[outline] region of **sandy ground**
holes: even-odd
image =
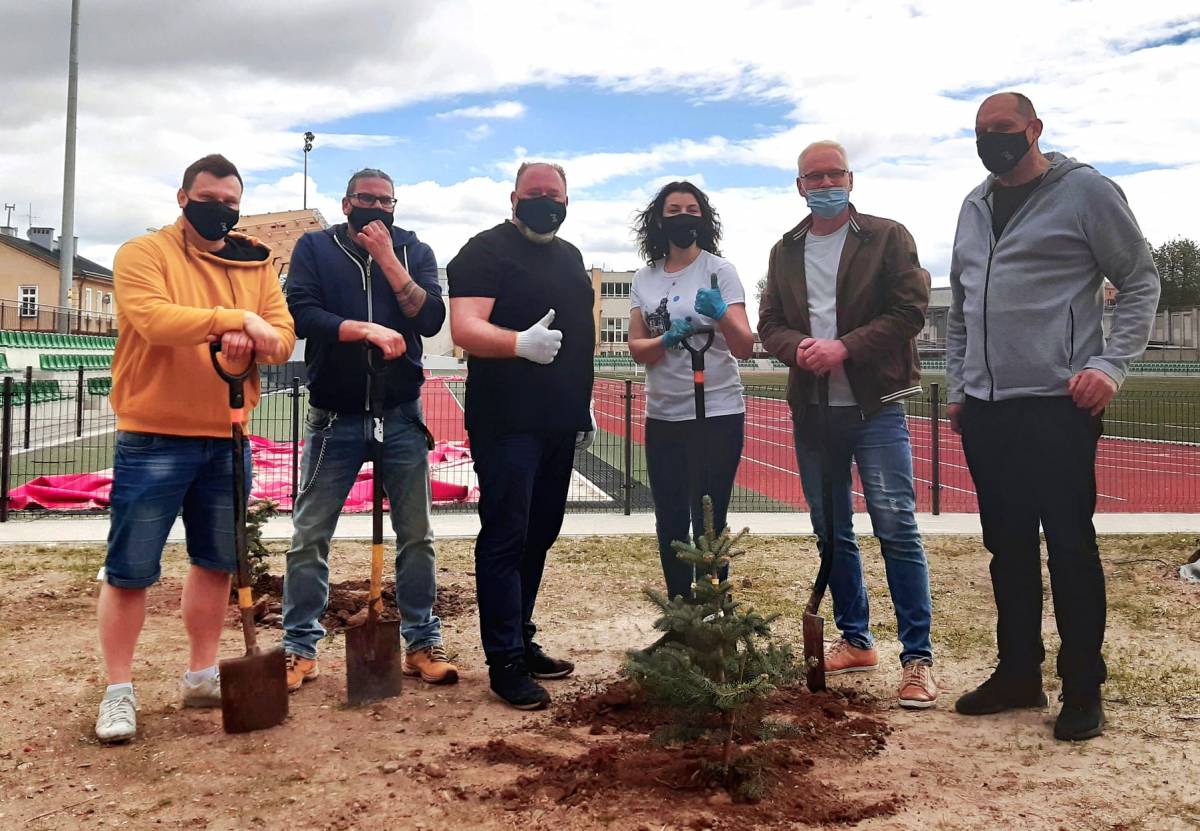
[[[411,683],[400,697],[357,710],[345,706],[343,638],[331,637],[322,644],[322,677],[291,697],[291,716],[282,728],[234,737],[223,734],[219,711],[182,710],[177,685],[187,650],[177,602],[185,563],[182,549],[168,549],[162,582],[150,592],[148,620],[134,665],[140,706],[139,736],[127,746],[102,747],[91,733],[103,682],[94,625],[95,572],[104,555],[101,547],[0,548],[0,631],[4,658],[0,671],[0,828],[347,828],[614,829],[751,828],[731,805],[714,812],[700,795],[651,802],[607,798],[563,803],[527,788],[529,770],[489,761],[477,748],[496,738],[567,757],[621,738],[555,724],[553,711],[527,715],[503,707],[488,691],[473,607],[445,620],[446,642],[464,671],[461,683],[446,689]],[[811,777],[852,798],[899,796],[899,812],[859,822],[862,829],[1167,829],[1200,828],[1200,587],[1179,583],[1174,570],[1197,545],[1190,537],[1107,538],[1102,545],[1109,585],[1107,732],[1081,745],[1056,742],[1050,734],[1056,707],[972,720],[953,713],[953,698],[987,676],[993,656],[992,609],[986,554],[975,539],[937,538],[930,541],[938,679],[945,691],[935,710],[911,713],[893,705],[898,647],[878,546],[862,541],[882,661],[878,672],[830,680],[833,687],[873,694],[892,729],[881,752],[865,759],[816,758]],[[552,552],[537,616],[544,646],[577,662],[575,677],[548,685],[559,702],[615,681],[623,649],[652,641],[653,614],[638,589],[660,579],[656,552],[649,538],[565,539]],[[740,598],[783,615],[777,633],[799,644],[799,613],[817,562],[807,539],[767,538],[736,565]],[[473,587],[470,543],[454,541],[439,545],[440,580],[468,597]],[[365,576],[369,549],[361,543],[335,544],[334,579]],[[240,632],[230,625],[221,650],[226,657],[240,654]],[[1057,645],[1047,594],[1048,675]],[[263,638],[274,643],[280,632],[264,628]],[[1053,703],[1057,681],[1046,679]]]

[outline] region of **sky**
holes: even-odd
[[[567,170],[570,204],[561,235],[581,248],[585,264],[620,270],[639,267],[630,221],[664,182],[685,178],[705,189],[725,226],[722,247],[751,295],[773,243],[808,213],[795,188],[796,156],[811,140],[836,139],[847,147],[856,181],[851,199],[860,211],[899,220],[911,231],[935,285],[945,284],[956,217],[963,198],[985,175],[973,145],[974,114],[983,98],[994,91],[1019,90],[1031,97],[1046,125],[1041,145],[1091,164],[1120,184],[1151,243],[1200,235],[1200,8],[1191,0],[1009,0],[1004,3],[921,0],[882,3],[871,0],[578,2],[357,0],[352,4],[290,0],[164,4],[161,0],[81,0],[76,222],[81,254],[108,266],[122,241],[175,220],[180,173],[196,157],[220,151],[238,165],[245,181],[243,214],[295,209],[303,204],[303,131],[317,134],[308,167],[308,205],[341,222],[340,196],[351,173],[365,166],[382,168],[396,180],[397,222],[430,243],[443,266],[472,235],[508,217],[512,177],[521,160],[555,160]],[[0,202],[17,205],[12,224],[61,227],[70,1],[0,0],[0,54],[5,56],[0,104]]]

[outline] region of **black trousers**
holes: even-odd
[[[548,551],[555,542],[562,525],[572,473],[576,433],[525,433],[496,436],[472,432],[469,436],[480,490],[479,513],[482,526],[475,545],[475,568],[481,635],[488,665],[498,666],[524,654],[525,646],[536,634],[533,614]]]
[[[1078,408],[1069,397],[1023,398],[992,402],[967,397],[961,419],[963,446],[978,496],[985,545],[992,556],[990,568],[997,613],[998,672],[1015,679],[1038,677],[1045,652],[1041,636],[1042,590],[1039,523],[1045,534],[1054,611],[1062,644],[1056,663],[1065,690],[1092,693],[1106,680],[1106,668],[1101,654],[1106,622],[1105,582],[1093,522],[1096,499],[1095,463],[1097,442],[1102,431],[1101,420]]]

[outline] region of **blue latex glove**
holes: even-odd
[[[697,313],[715,320],[720,320],[727,311],[728,305],[722,298],[719,287],[704,289],[699,289],[695,298],[694,308]]]
[[[662,335],[662,341],[665,348],[672,348],[688,337],[693,334],[693,327],[691,322],[684,319],[676,319],[672,321],[670,329]]]

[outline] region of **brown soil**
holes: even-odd
[[[365,619],[369,589],[369,579],[359,579],[330,583],[328,608],[319,621],[327,632],[338,632]],[[282,603],[283,577],[265,573],[255,582],[254,593],[257,608],[256,617],[260,625],[282,630]],[[470,612],[475,606],[474,588],[452,584],[439,585],[433,613],[444,620]],[[399,620],[395,600],[395,585],[393,580],[384,580],[382,587],[383,612],[381,620]]]
[[[790,827],[797,822],[816,825],[849,823],[895,814],[905,801],[897,793],[848,798],[837,786],[813,774],[816,758],[838,758],[851,763],[880,753],[890,729],[884,720],[861,709],[864,699],[835,692],[812,694],[797,688],[781,689],[766,702],[762,716],[792,726],[787,736],[763,742],[744,736],[735,753],[761,769],[765,787],[763,799],[744,800],[731,795],[719,766],[720,746],[704,742],[680,746],[661,746],[646,735],[671,723],[672,713],[644,701],[635,684],[621,680],[595,693],[581,695],[556,709],[554,723],[587,728],[588,734],[613,737],[570,757],[499,738],[469,748],[464,755],[491,765],[508,765],[525,770],[511,784],[496,791],[501,798],[520,801],[509,810],[532,810],[542,801],[571,806],[591,801],[623,804],[640,813],[668,803],[684,814],[693,814],[692,827],[717,829]]]
[[[1170,831],[1200,827],[1196,748],[1200,745],[1200,588],[1179,582],[1174,568],[1195,550],[1194,537],[1167,536],[1101,540],[1109,597],[1105,735],[1089,742],[1067,745],[1050,737],[1057,706],[970,720],[953,712],[954,699],[986,677],[994,659],[994,614],[986,553],[975,539],[927,539],[933,587],[935,670],[943,695],[931,711],[904,711],[895,706],[899,648],[878,544],[860,540],[881,664],[877,672],[832,678],[828,696],[783,690],[769,704],[772,716],[802,728],[756,747],[773,763],[774,787],[759,804],[733,804],[707,773],[712,747],[662,748],[647,738],[665,719],[615,680],[625,651],[654,641],[653,617],[639,590],[662,579],[653,537],[562,539],[551,553],[538,605],[539,643],[577,663],[574,677],[545,684],[556,702],[547,712],[523,713],[507,708],[490,693],[479,641],[471,541],[441,541],[438,550],[442,605],[446,643],[460,669],[460,683],[446,688],[407,681],[400,696],[359,709],[346,706],[344,638],[337,634],[320,643],[321,677],[290,697],[289,720],[280,728],[233,737],[222,732],[220,711],[180,708],[178,684],[189,651],[178,608],[186,554],[173,545],[164,559],[164,579],[149,592],[146,622],[133,663],[139,706],[139,735],[128,746],[100,747],[92,733],[104,679],[96,649],[95,578],[103,547],[0,546],[0,828],[55,829],[377,829],[520,831],[678,831],[690,829],[860,829],[864,831]],[[759,539],[736,569],[753,580],[741,592],[760,612],[781,612],[776,631],[797,644],[802,610],[817,562],[806,539]],[[363,543],[338,541],[331,558],[335,585],[354,587],[369,548]],[[1056,637],[1049,595],[1045,619],[1047,692],[1054,701]],[[241,633],[232,625],[222,633],[221,657],[242,654]],[[266,627],[259,643],[276,644],[281,633]],[[276,553],[269,568],[281,574],[284,557]],[[738,753],[755,757],[744,736]]]

